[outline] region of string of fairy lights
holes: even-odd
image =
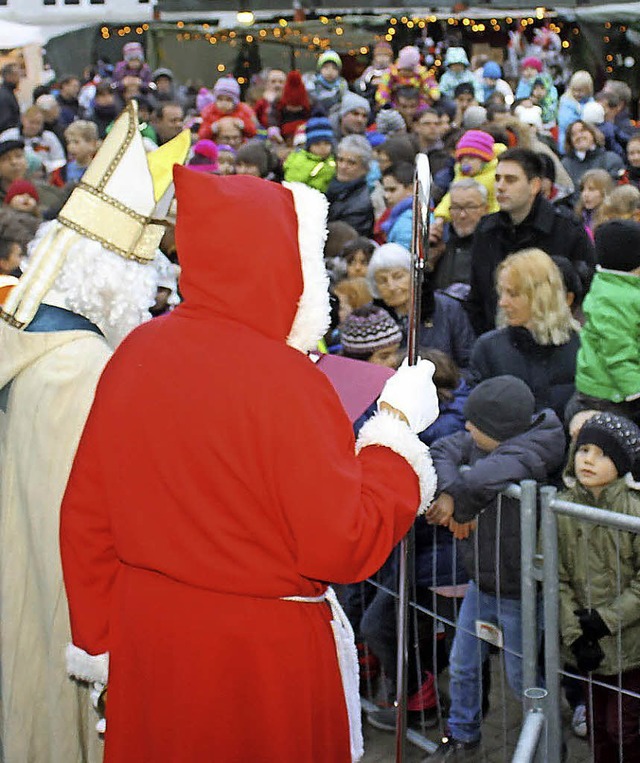
[[[101,35],[104,40],[131,35],[143,35],[150,30],[162,29],[164,33],[173,33],[179,42],[205,41],[212,45],[227,44],[235,48],[238,44],[260,42],[285,43],[294,48],[294,56],[299,56],[301,49],[316,52],[332,49],[352,55],[366,55],[376,42],[383,40],[393,43],[395,37],[401,33],[421,30],[428,35],[429,26],[441,21],[454,28],[461,27],[466,37],[482,36],[519,30],[524,31],[535,25],[544,24],[548,30],[560,35],[563,50],[568,51],[581,32],[578,25],[553,19],[553,14],[543,7],[537,7],[532,15],[520,17],[512,16],[477,19],[461,14],[453,14],[449,17],[425,16],[392,16],[386,22],[378,20],[378,28],[371,32],[371,42],[365,45],[357,44],[351,37],[355,28],[362,34],[362,29],[340,16],[321,16],[314,21],[320,23],[323,32],[309,33],[304,22],[291,22],[281,17],[276,23],[256,24],[246,29],[220,29],[206,22],[198,23],[178,21],[169,25],[167,22],[145,23],[137,25],[101,26]],[[628,28],[623,24],[614,26],[613,22],[608,21],[603,24],[602,38],[605,48],[613,43],[614,32],[625,33]],[[613,71],[614,54],[605,52],[605,68],[608,74]],[[443,63],[436,58],[433,71]],[[218,70],[223,72],[226,67],[219,63]]]

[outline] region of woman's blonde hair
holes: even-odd
[[[614,181],[610,174],[605,169],[592,169],[585,172],[580,179],[579,184],[579,190],[582,191],[589,184],[599,190],[604,201],[605,196],[614,188]],[[579,216],[584,208],[584,204],[581,195],[575,207],[575,211]]]
[[[572,76],[568,84],[568,88],[573,98],[573,88],[578,87],[587,88],[589,96],[592,96],[594,91],[594,86],[592,77],[590,73],[583,70],[578,70]]]
[[[366,277],[345,279],[337,283],[333,288],[334,293],[345,298],[353,309],[359,308],[368,304],[373,300]]]
[[[536,342],[541,345],[564,345],[578,326],[572,315],[567,301],[563,278],[559,269],[548,254],[538,248],[528,248],[509,255],[499,266],[496,273],[497,279],[503,271],[508,270],[516,292],[528,299],[531,309],[531,325],[529,329]],[[506,317],[499,308],[497,318],[497,326],[507,326]]]
[[[633,219],[638,220],[638,215],[640,211],[640,190],[632,185],[629,184],[616,187],[607,194],[604,199],[598,210],[597,219],[597,224],[601,224],[609,220],[618,219]]]

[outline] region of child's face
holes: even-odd
[[[591,211],[599,207],[603,200],[603,192],[593,184],[589,182],[586,182],[581,192],[581,198],[583,205],[586,210]]]
[[[464,156],[460,158],[460,166],[463,175],[470,177],[477,175],[483,168],[485,164],[483,160],[475,156]]]
[[[37,207],[37,201],[29,194],[25,193],[14,196],[10,201],[9,206],[14,209],[22,212],[33,213]]]
[[[627,145],[627,156],[629,164],[633,167],[636,168],[640,167],[640,140],[630,140]]]
[[[454,63],[450,65],[449,65],[448,69],[454,73],[456,74],[460,74],[465,71],[465,67],[464,64],[460,63]]]
[[[235,161],[234,157],[231,153],[224,151],[220,151],[218,155],[218,171],[220,175],[230,175],[235,174]]]
[[[357,250],[352,256],[350,260],[347,264],[347,278],[359,278],[366,277],[368,265],[368,261],[365,253],[361,250]]]
[[[375,350],[368,359],[368,362],[396,370],[399,364],[400,354],[399,352],[400,348],[400,343],[394,343],[393,345]]]
[[[18,243],[13,242],[6,258],[0,258],[0,274],[10,274],[14,273],[20,269],[20,261],[22,254],[22,248]]]
[[[618,478],[617,470],[612,460],[606,456],[600,447],[586,442],[578,448],[575,455],[575,469],[576,477],[580,483],[594,494],[596,499],[604,487]]]
[[[524,79],[529,80],[540,75],[536,68],[532,67],[524,67],[522,75]]]
[[[69,159],[73,159],[81,165],[86,164],[93,158],[97,150],[97,143],[92,140],[87,140],[79,136],[73,135],[67,136],[67,146]]]
[[[392,163],[389,157],[385,152],[378,149],[374,149],[374,156],[378,163],[380,170],[383,172],[390,167]]]
[[[328,82],[334,82],[338,78],[340,71],[336,65],[331,62],[326,62],[320,69],[320,73],[324,79]]]
[[[249,175],[255,177],[261,177],[260,170],[257,165],[251,164],[244,162],[238,162],[235,169],[235,173],[241,175]]]
[[[542,85],[537,85],[532,89],[531,96],[532,100],[539,102],[545,97],[546,93],[546,88]]]
[[[500,442],[487,435],[479,429],[470,421],[466,421],[465,428],[470,434],[475,444],[482,450],[486,452],[491,452],[499,446]]]
[[[332,151],[332,145],[330,141],[324,140],[313,142],[313,144],[309,147],[309,152],[318,157],[322,159],[327,159],[331,155]]]
[[[235,107],[235,103],[233,99],[229,96],[225,95],[219,95],[216,99],[216,106],[219,111],[223,113],[230,113],[234,111]]]

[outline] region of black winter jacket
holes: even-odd
[[[438,440],[431,447],[431,454],[438,478],[438,494],[447,493],[454,498],[454,520],[465,523],[478,517],[477,530],[465,541],[461,542],[463,557],[469,573],[483,592],[510,598],[520,598],[521,582],[520,504],[517,500],[499,495],[509,484],[532,478],[544,484],[548,474],[558,469],[564,458],[565,440],[562,423],[551,410],[545,410],[536,419],[528,431],[504,441],[493,451],[488,453],[479,449],[468,432],[460,432]],[[474,559],[475,537],[477,533],[478,559]],[[469,470],[459,471],[462,465],[470,465]],[[499,570],[495,565],[499,558]]]
[[[578,334],[573,332],[568,342],[562,345],[539,345],[525,327],[507,327],[486,333],[478,339],[472,351],[468,377],[471,384],[475,385],[489,378],[507,374],[515,376],[525,382],[534,394],[537,410],[551,407],[562,421],[564,415],[564,409],[575,389],[576,357],[580,344]]]
[[[329,183],[326,194],[329,204],[328,222],[341,221],[348,223],[362,236],[370,238],[373,234],[374,214],[372,203],[365,178],[347,182],[339,181],[335,178]]]
[[[495,276],[497,266],[510,254],[525,248],[538,247],[551,256],[564,256],[570,260],[579,274],[586,294],[595,265],[595,254],[593,246],[582,224],[571,212],[553,205],[539,194],[528,216],[520,225],[513,225],[511,218],[506,212],[498,212],[482,218],[475,231],[471,254],[470,294],[466,305],[477,336],[494,328],[497,303]]]

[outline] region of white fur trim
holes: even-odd
[[[437,478],[428,447],[423,443],[418,438],[401,419],[388,412],[379,412],[364,424],[360,431],[356,444],[357,453],[367,446],[378,445],[388,447],[407,461],[416,473],[419,479],[421,499],[417,514],[423,514],[429,507],[433,500],[437,485]]]
[[[298,224],[298,240],[303,280],[303,291],[298,304],[298,308],[287,341],[288,345],[303,352],[307,352],[316,348],[317,344],[327,331],[330,324],[329,281],[324,262],[324,243],[327,235],[326,222],[328,210],[328,202],[322,193],[301,183],[290,183],[286,182],[282,184],[292,193]]]
[[[100,682],[104,684],[108,683],[109,661],[109,653],[104,653],[97,655],[91,655],[82,649],[69,642],[66,649],[66,659],[67,671],[69,675],[80,680],[88,682]]]

